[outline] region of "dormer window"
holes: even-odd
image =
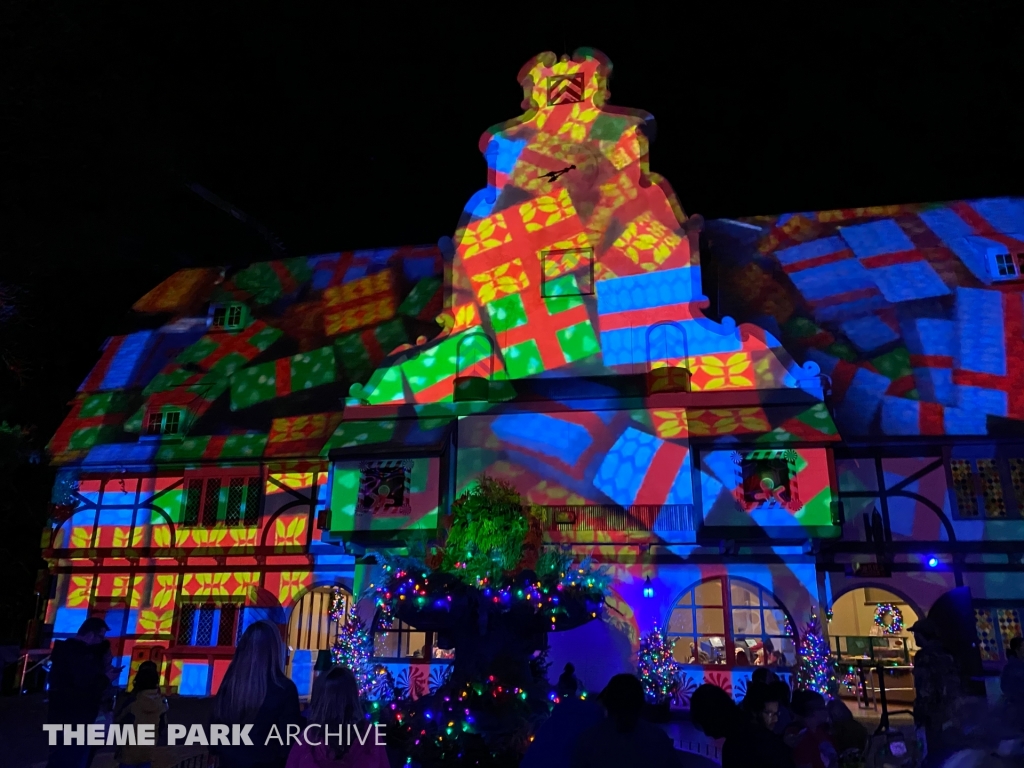
[[[149,413],[146,426],[146,434],[150,436],[171,435],[180,435],[182,427],[182,412],[178,409],[167,409]]]
[[[214,307],[211,322],[211,329],[220,330],[236,330],[242,327],[244,316],[244,305],[240,304],[229,304]]]
[[[1014,254],[1006,252],[1004,253],[989,254],[989,270],[992,278],[999,281],[1019,279],[1022,271],[1020,262],[1024,261],[1024,254]]]

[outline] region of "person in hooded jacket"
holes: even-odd
[[[87,726],[96,722],[104,694],[109,689],[119,670],[106,664],[99,650],[109,628],[102,618],[92,617],[85,620],[74,637],[55,642],[50,658],[48,717],[47,722],[76,726]],[[88,768],[94,748],[81,744],[64,745],[58,738],[58,744],[52,748],[46,768]]]
[[[114,721],[120,725],[129,724],[136,726],[144,725],[152,725],[157,744],[166,744],[166,716],[168,706],[159,689],[159,672],[156,664],[150,660],[141,664],[134,679],[131,693],[119,701]],[[157,746],[135,745],[123,745],[114,751],[121,768],[149,768],[156,754]]]

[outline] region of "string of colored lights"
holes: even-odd
[[[656,625],[652,631],[642,638],[637,656],[638,673],[648,701],[656,704],[671,700],[679,690],[681,684],[680,673],[682,665],[674,659],[676,640],[666,637],[660,626]]]

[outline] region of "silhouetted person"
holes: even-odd
[[[800,690],[793,693],[792,708],[796,723],[791,728],[796,736],[793,748],[793,759],[797,768],[838,768],[838,753],[832,741],[828,728],[829,719],[826,700],[820,693],[807,690]]]
[[[49,676],[49,709],[47,722],[82,727],[82,744],[63,745],[63,733],[58,735],[58,745],[51,749],[47,768],[88,768],[93,748],[84,744],[86,727],[96,721],[103,696],[118,672],[104,662],[99,646],[103,643],[109,627],[101,618],[93,617],[85,620],[74,637],[55,643],[51,655],[51,668]]]
[[[725,740],[722,750],[722,768],[794,768],[788,749],[763,727],[749,718],[723,689],[710,684],[705,684],[698,687],[691,698],[690,713],[694,726],[711,738]]]
[[[758,724],[763,726],[774,735],[775,728],[778,722],[780,702],[771,696],[771,689],[765,682],[751,680],[743,700],[740,705],[741,709]]]
[[[778,701],[778,720],[774,730],[777,735],[782,736],[792,723],[793,717],[791,706],[791,690],[788,684],[783,680],[776,677],[775,680],[769,683],[769,698],[774,701]]]
[[[1006,705],[1012,710],[1010,714],[1020,724],[1024,719],[1024,640],[1018,636],[1010,640],[1007,656],[1007,662],[1000,677],[1001,692]]]
[[[916,694],[913,709],[914,721],[919,741],[924,745],[924,758],[928,765],[938,765],[949,750],[947,742],[955,733],[953,720],[954,708],[961,692],[959,672],[954,658],[943,648],[936,625],[927,618],[918,621],[910,629],[920,650],[915,654],[913,673]]]
[[[868,742],[869,735],[865,726],[857,721],[845,703],[839,699],[829,701],[827,707],[830,723],[830,731],[835,748],[839,755],[840,764],[855,757],[863,754]]]
[[[582,733],[605,721],[605,711],[597,701],[570,697],[564,698],[552,709],[551,714],[539,728],[521,763],[520,768],[564,768],[570,764],[578,740]]]
[[[744,650],[738,649],[735,655],[735,665],[739,667],[743,667],[750,666],[750,662],[746,653]]]
[[[619,768],[628,764],[653,768],[679,768],[685,765],[668,736],[662,729],[639,718],[646,702],[643,687],[636,675],[622,674],[613,677],[598,698],[607,713],[607,720],[585,731],[578,740],[571,764],[572,768]]]
[[[560,698],[566,698],[575,697],[578,691],[579,685],[578,680],[575,675],[575,666],[571,663],[567,663],[564,668],[563,672],[558,679],[557,688],[557,693]]]
[[[769,685],[778,680],[778,677],[774,671],[770,667],[762,666],[756,669],[752,674],[752,682],[759,683],[763,683]]]
[[[212,722],[219,724],[253,724],[249,737],[254,744],[210,747],[219,757],[219,768],[283,768],[288,758],[289,747],[271,736],[274,725],[284,743],[288,724],[302,725],[297,688],[284,672],[285,653],[283,640],[277,626],[267,621],[260,621],[248,626],[239,641],[233,658],[220,685],[214,701]]]
[[[157,665],[151,661],[146,661],[140,665],[133,682],[131,692],[119,700],[114,722],[121,724],[130,724],[136,727],[140,725],[151,725],[158,745],[166,744],[166,714],[168,706],[159,689],[159,673]],[[121,768],[149,766],[156,755],[156,746],[136,745],[118,746],[114,754]]]
[[[322,744],[297,743],[292,746],[287,759],[287,768],[390,768],[385,747],[376,743],[376,731],[364,716],[359,696],[359,687],[353,672],[346,667],[337,666],[318,677],[313,687],[309,716],[309,738]],[[344,739],[334,735],[341,729],[348,730],[348,725],[358,729],[358,733]],[[371,732],[364,738],[367,727]]]

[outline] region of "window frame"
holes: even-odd
[[[143,436],[149,438],[178,437],[183,436],[186,419],[184,417],[185,412],[183,408],[175,407],[163,407],[159,409],[154,409],[147,412]],[[160,422],[157,431],[153,431],[157,418]],[[169,431],[167,426],[173,421],[174,429]]]
[[[664,626],[666,636],[673,639],[697,643],[701,637],[722,637],[724,644],[724,664],[685,661],[681,663],[713,670],[723,670],[757,668],[753,663],[737,666],[735,661],[736,641],[757,637],[763,641],[767,638],[785,638],[784,634],[774,635],[766,632],[764,614],[765,610],[776,610],[782,612],[792,631],[790,639],[795,649],[799,647],[799,634],[788,609],[771,590],[752,580],[726,574],[702,579],[683,590],[673,603]],[[761,634],[736,634],[734,626],[733,611],[744,610],[758,610],[761,620]],[[723,634],[698,632],[697,610],[718,610],[722,612]],[[721,606],[703,606],[697,600],[698,587],[716,582],[720,582]],[[756,594],[759,603],[755,606],[733,606],[731,593],[734,584]],[[691,610],[691,632],[676,632],[670,629],[674,612],[685,609]],[[796,657],[791,662],[777,668],[783,670],[795,670]],[[765,605],[765,596],[773,601],[774,605]],[[682,603],[690,595],[689,605]]]
[[[987,263],[989,274],[992,280],[1000,283],[1014,281],[1022,279],[1024,271],[1024,254],[1012,252],[1008,250],[1006,252],[988,253]],[[1007,266],[1012,269],[1012,273],[1005,273],[1001,270]],[[1005,263],[1000,263],[1001,259],[1005,259]]]
[[[995,660],[982,660],[982,664],[989,667],[998,666],[1007,663],[1007,648],[1002,635],[998,628],[998,620],[994,616],[999,609],[1016,610],[1020,619],[1024,622],[1024,600],[1003,600],[987,598],[973,598],[972,603],[973,611],[984,610],[992,612],[995,625],[995,635],[998,639],[999,658]],[[975,612],[975,630],[977,634],[977,616]],[[978,639],[980,652],[981,639],[979,634]]]
[[[989,450],[947,450],[943,458],[947,475],[947,489],[952,519],[963,521],[1010,521],[1024,519],[1024,475],[1022,475],[1021,488],[1017,489],[1013,482],[1013,462],[1020,462],[1020,471],[1024,474],[1024,454],[1017,452],[1002,454],[991,447]],[[998,485],[1006,512],[1005,516],[989,516],[986,512],[986,502],[985,487],[978,466],[979,461],[993,461],[1000,481]],[[973,500],[972,508],[973,514],[965,514],[961,497],[963,495],[954,462],[966,462],[970,469],[968,479]]]
[[[734,494],[737,501],[745,511],[749,513],[761,508],[769,508],[777,504],[783,508],[792,511],[799,511],[803,506],[800,496],[798,484],[798,473],[796,468],[797,456],[795,449],[759,449],[751,451],[735,451],[734,459],[737,465],[737,484]],[[758,467],[761,462],[784,462],[787,476],[785,485],[788,492],[788,500],[760,500],[748,498],[748,468],[752,468],[755,475]]]
[[[595,295],[595,259],[594,249],[589,246],[580,247],[544,249],[541,253],[541,292],[543,300],[551,300]],[[579,254],[582,263],[575,268],[554,276],[548,277],[548,264],[557,265],[557,257],[564,257],[570,254]],[[575,292],[564,293],[554,292],[550,285],[567,276],[573,276],[576,288]],[[585,285],[580,284],[585,281]]]
[[[379,627],[377,618],[374,622],[374,628],[372,633],[373,657],[374,662],[397,662],[428,663],[444,660],[434,658],[436,632],[432,630],[419,630],[395,617],[392,629],[384,630]],[[424,636],[424,654],[422,658],[415,657],[411,655],[378,655],[377,648],[378,637],[384,635],[391,636],[398,635],[398,648],[400,653],[402,646],[403,636],[408,646],[408,636],[421,632]]]
[[[177,605],[172,637],[175,648],[205,649],[235,647],[240,636],[243,617],[244,605],[230,600],[207,600],[195,602],[184,600]],[[215,616],[210,635],[210,644],[199,644],[199,619],[204,611],[213,611]],[[181,642],[185,619],[184,612],[186,608],[192,609],[189,627],[189,642]],[[230,607],[232,619],[226,633],[224,622],[227,615],[224,607]],[[197,642],[191,642],[194,637]]]
[[[238,468],[230,469],[186,471],[182,488],[182,496],[178,527],[192,529],[198,528],[207,529],[222,527],[258,527],[262,520],[266,481],[265,474],[260,468]],[[231,511],[234,496],[238,504],[237,517]],[[189,508],[193,503],[197,506],[192,512]],[[212,488],[216,488],[216,497],[212,495]],[[255,496],[254,503],[250,506],[254,492]],[[236,496],[240,488],[241,499]],[[194,496],[193,489],[197,489]]]
[[[223,331],[227,332],[240,330],[244,327],[246,315],[246,307],[244,303],[238,302],[212,304],[209,319],[209,330],[214,331]],[[222,320],[218,322],[219,313],[223,313]]]

